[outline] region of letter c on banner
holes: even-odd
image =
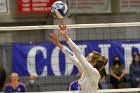
[[[38,76],[36,72],[35,63],[35,58],[37,51],[41,51],[43,54],[43,58],[46,59],[47,57],[46,51],[47,51],[45,47],[39,46],[38,46],[31,48],[31,49],[28,54],[27,59],[27,69],[29,73],[30,74],[34,74],[32,75]],[[45,67],[45,69],[46,69],[46,68]],[[46,73],[46,72],[45,71],[45,73]]]
[[[57,47],[55,47],[52,53],[51,62],[51,64],[52,70],[55,76],[61,76],[62,75],[60,71],[59,64],[59,55],[60,49]],[[65,75],[70,75],[72,72],[74,65],[69,63],[72,63],[66,59],[65,61],[66,67],[64,76]],[[69,65],[68,66],[68,64],[69,64]]]

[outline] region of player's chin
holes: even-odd
[[[88,63],[92,63],[87,59],[86,59]]]
[[[18,80],[15,79],[11,81],[15,82]]]
[[[86,56],[85,59],[89,62],[88,58]]]

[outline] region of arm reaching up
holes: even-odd
[[[49,38],[50,41],[57,46],[62,50],[63,46],[62,45],[59,41],[58,36],[54,33],[52,33],[50,34],[51,38]]]
[[[94,68],[93,67],[86,59],[81,52],[80,48],[71,40],[67,33],[67,28],[65,24],[59,24],[58,27],[59,25],[59,30],[60,34],[64,37],[67,43],[71,49],[74,53],[77,58],[81,64],[85,72],[90,76],[97,75],[99,77],[100,77],[99,74],[99,72]]]
[[[52,38],[49,38],[50,41],[54,44],[60,48],[65,55],[65,56],[69,58],[72,62],[78,69],[82,74],[84,70],[83,69],[81,64],[77,58],[76,58],[75,54],[66,47],[62,45],[59,41],[58,36],[54,33],[52,33],[50,34]]]
[[[69,36],[67,34],[67,28],[65,24],[58,24],[59,28],[59,31],[60,33],[65,39],[67,42],[69,40]]]

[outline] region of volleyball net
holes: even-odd
[[[77,93],[75,92],[67,92],[68,87],[71,82],[79,78],[77,69],[63,54],[60,49],[51,43],[48,38],[50,38],[49,34],[52,32],[56,33],[59,37],[59,39],[63,45],[67,46],[67,45],[64,39],[57,31],[58,27],[57,25],[37,25],[33,26],[16,26],[4,27],[0,27],[0,61],[1,61],[0,65],[4,66],[9,76],[13,72],[19,73],[20,81],[25,84],[28,82],[28,78],[29,74],[33,74],[37,76],[37,80],[40,84],[41,92],[45,91],[49,93]],[[94,50],[99,52],[105,56],[109,59],[108,64],[105,66],[107,75],[106,78],[107,89],[97,91],[100,93],[126,93],[130,92],[134,93],[138,93],[140,90],[139,88],[133,89],[126,89],[131,87],[131,82],[129,79],[129,68],[132,61],[132,56],[135,54],[140,52],[140,22],[133,22],[129,23],[113,23],[91,24],[68,24],[67,26],[69,35],[72,39],[80,48],[83,54],[83,55],[87,55],[90,51]],[[126,75],[126,80],[121,88],[127,88],[125,89],[118,89],[112,90],[113,86],[110,82],[110,75],[109,68],[113,63],[113,59],[117,54],[120,58],[121,62],[124,66]]]
[[[110,89],[102,90],[98,90],[98,93],[140,93],[140,89],[138,88],[129,88],[125,89]],[[51,92],[43,92],[46,93],[78,93],[78,91],[59,91],[53,92],[55,91]]]

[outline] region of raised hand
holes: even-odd
[[[59,44],[59,40],[57,35],[54,33],[50,33],[51,38],[48,39],[54,44],[57,45]]]
[[[67,42],[69,40],[69,36],[67,34],[67,28],[66,24],[58,24],[59,28],[59,31],[60,33],[65,39]]]
[[[56,45],[57,45],[61,50],[63,47],[59,41],[58,36],[54,33],[50,33],[51,38],[48,39],[52,42],[52,43]]]
[[[65,35],[67,34],[67,26],[64,24],[58,24],[59,28],[59,30],[60,34],[64,36]]]

